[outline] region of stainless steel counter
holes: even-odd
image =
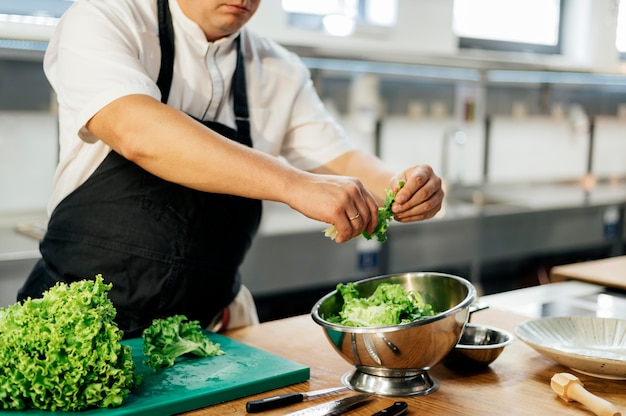
[[[613,255],[621,254],[626,236],[623,220],[626,201],[626,184],[621,183],[600,185],[588,192],[576,185],[506,185],[480,188],[463,188],[449,192],[446,205],[435,219],[413,224],[391,223],[388,242],[382,245],[370,244],[360,238],[338,246],[324,237],[322,232],[326,225],[310,220],[280,204],[266,204],[260,234],[255,241],[242,269],[245,282],[255,294],[267,294],[279,291],[286,292],[366,277],[378,274],[420,270],[438,270],[451,267],[467,267],[470,271],[467,277],[480,287],[481,267],[488,262],[514,260],[527,256],[574,251],[602,247]],[[607,228],[606,219],[615,213],[619,223]]]

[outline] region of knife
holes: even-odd
[[[352,396],[321,404],[284,415],[285,416],[336,416],[344,413],[365,403],[366,401],[371,400],[372,394],[370,393],[364,393],[354,396]]]
[[[257,400],[248,401],[246,404],[246,411],[249,413],[255,413],[277,408],[280,407],[301,402],[306,399],[310,399],[324,395],[338,392],[348,389],[344,386],[335,387],[306,392],[295,392],[277,395]]]
[[[399,416],[405,414],[408,408],[407,402],[398,401],[400,402],[396,402],[392,405],[373,414],[372,416]]]

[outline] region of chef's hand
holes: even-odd
[[[338,243],[342,243],[360,235],[365,230],[372,234],[377,224],[378,218],[378,207],[375,197],[369,192],[358,178],[334,175],[306,174],[306,180],[290,193],[290,200],[288,204],[293,208],[310,218],[333,225],[338,233],[334,240]]]
[[[395,221],[404,222],[408,222],[424,220],[434,217],[441,208],[444,196],[441,178],[437,176],[429,165],[420,165],[408,169],[393,178],[391,184],[393,191],[397,193],[392,209]],[[402,189],[397,192],[397,185],[400,180],[404,180],[406,182]]]

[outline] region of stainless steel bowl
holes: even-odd
[[[446,366],[461,371],[465,370],[469,371],[483,369],[488,366],[500,356],[506,346],[513,341],[513,336],[508,332],[498,328],[468,323],[465,327],[460,339],[456,346],[450,351],[443,361]]]
[[[409,323],[391,326],[355,327],[340,325],[329,322],[324,318],[337,314],[343,306],[342,296],[335,290],[322,298],[312,308],[312,319],[323,328],[327,338],[336,351],[356,369],[343,376],[343,383],[354,390],[388,396],[426,395],[437,390],[439,384],[428,375],[427,371],[440,362],[458,342],[469,316],[469,308],[476,296],[475,287],[468,281],[458,276],[432,272],[417,272],[379,276],[354,282],[361,297],[366,297],[372,294],[378,285],[384,282],[402,285],[405,289],[419,292],[425,302],[431,304],[435,311],[441,311],[437,315]]]

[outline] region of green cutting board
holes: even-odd
[[[156,372],[143,364],[145,357],[142,351],[143,345],[141,338],[130,339],[122,342],[131,346],[138,373],[143,377],[142,383],[126,400],[123,405],[115,408],[97,409],[78,412],[55,412],[36,410],[18,411],[0,411],[0,415],[15,415],[19,414],[56,416],[63,415],[147,415],[153,416],[170,415],[200,408],[305,381],[310,378],[310,368],[303,365],[230,339],[220,334],[208,333],[209,340],[218,343],[225,354],[220,356],[196,358],[182,358],[172,367]]]

